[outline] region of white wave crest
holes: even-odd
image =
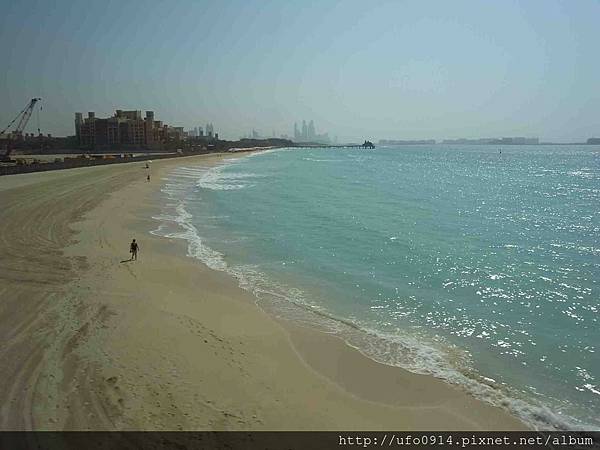
[[[260,178],[259,174],[247,173],[225,172],[224,169],[228,166],[216,166],[203,173],[196,183],[197,186],[205,189],[214,190],[234,190],[254,186],[251,184],[247,184],[244,180]]]

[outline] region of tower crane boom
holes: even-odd
[[[31,116],[36,105],[42,98],[32,98],[22,111],[0,132],[0,136],[4,135],[9,128],[18,120],[17,126],[12,133],[13,136],[17,137],[21,136]],[[8,159],[11,152],[11,136],[9,135],[6,153],[0,158],[4,159]]]
[[[16,134],[21,134],[26,126],[33,112],[35,106],[37,102],[41,101],[41,98],[33,98],[23,110],[9,123],[7,127],[3,129],[0,133],[0,135],[5,133],[12,125],[16,120],[20,119],[17,127],[14,132]]]

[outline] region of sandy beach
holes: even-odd
[[[152,162],[152,182],[146,182],[144,163],[135,163],[0,177],[0,338],[3,344],[0,353],[0,430],[334,430],[338,429],[387,430],[520,430],[526,426],[499,408],[492,407],[435,378],[376,363],[335,337],[293,324],[278,322],[258,307],[249,293],[239,288],[235,280],[186,256],[185,243],[149,234],[157,226],[151,216],[159,210],[158,197],[162,176],[177,165],[218,163],[222,154]],[[137,238],[140,248],[138,261],[127,261],[130,239]]]

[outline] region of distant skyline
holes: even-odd
[[[109,116],[117,109],[154,110],[164,121],[188,129],[211,121],[223,138],[235,139],[253,129],[274,130],[277,135],[290,134],[290,123],[307,116],[341,142],[386,139],[447,139],[512,136],[539,137],[540,141],[573,142],[600,136],[600,61],[596,56],[600,33],[600,2],[591,0],[569,1],[540,0],[522,1],[323,1],[312,3],[241,0],[232,1],[124,2],[50,2],[24,0],[5,4],[0,19],[0,56],[3,88],[0,92],[0,128],[4,128],[32,97],[42,96],[41,131],[55,135],[74,135],[74,112],[95,111],[98,116]],[[27,131],[38,127],[33,117]]]

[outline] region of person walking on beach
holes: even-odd
[[[130,245],[131,260],[137,260],[137,255],[139,248],[139,247],[135,239],[133,239]]]
[[[147,177],[147,181],[150,182],[150,174],[148,174]]]

